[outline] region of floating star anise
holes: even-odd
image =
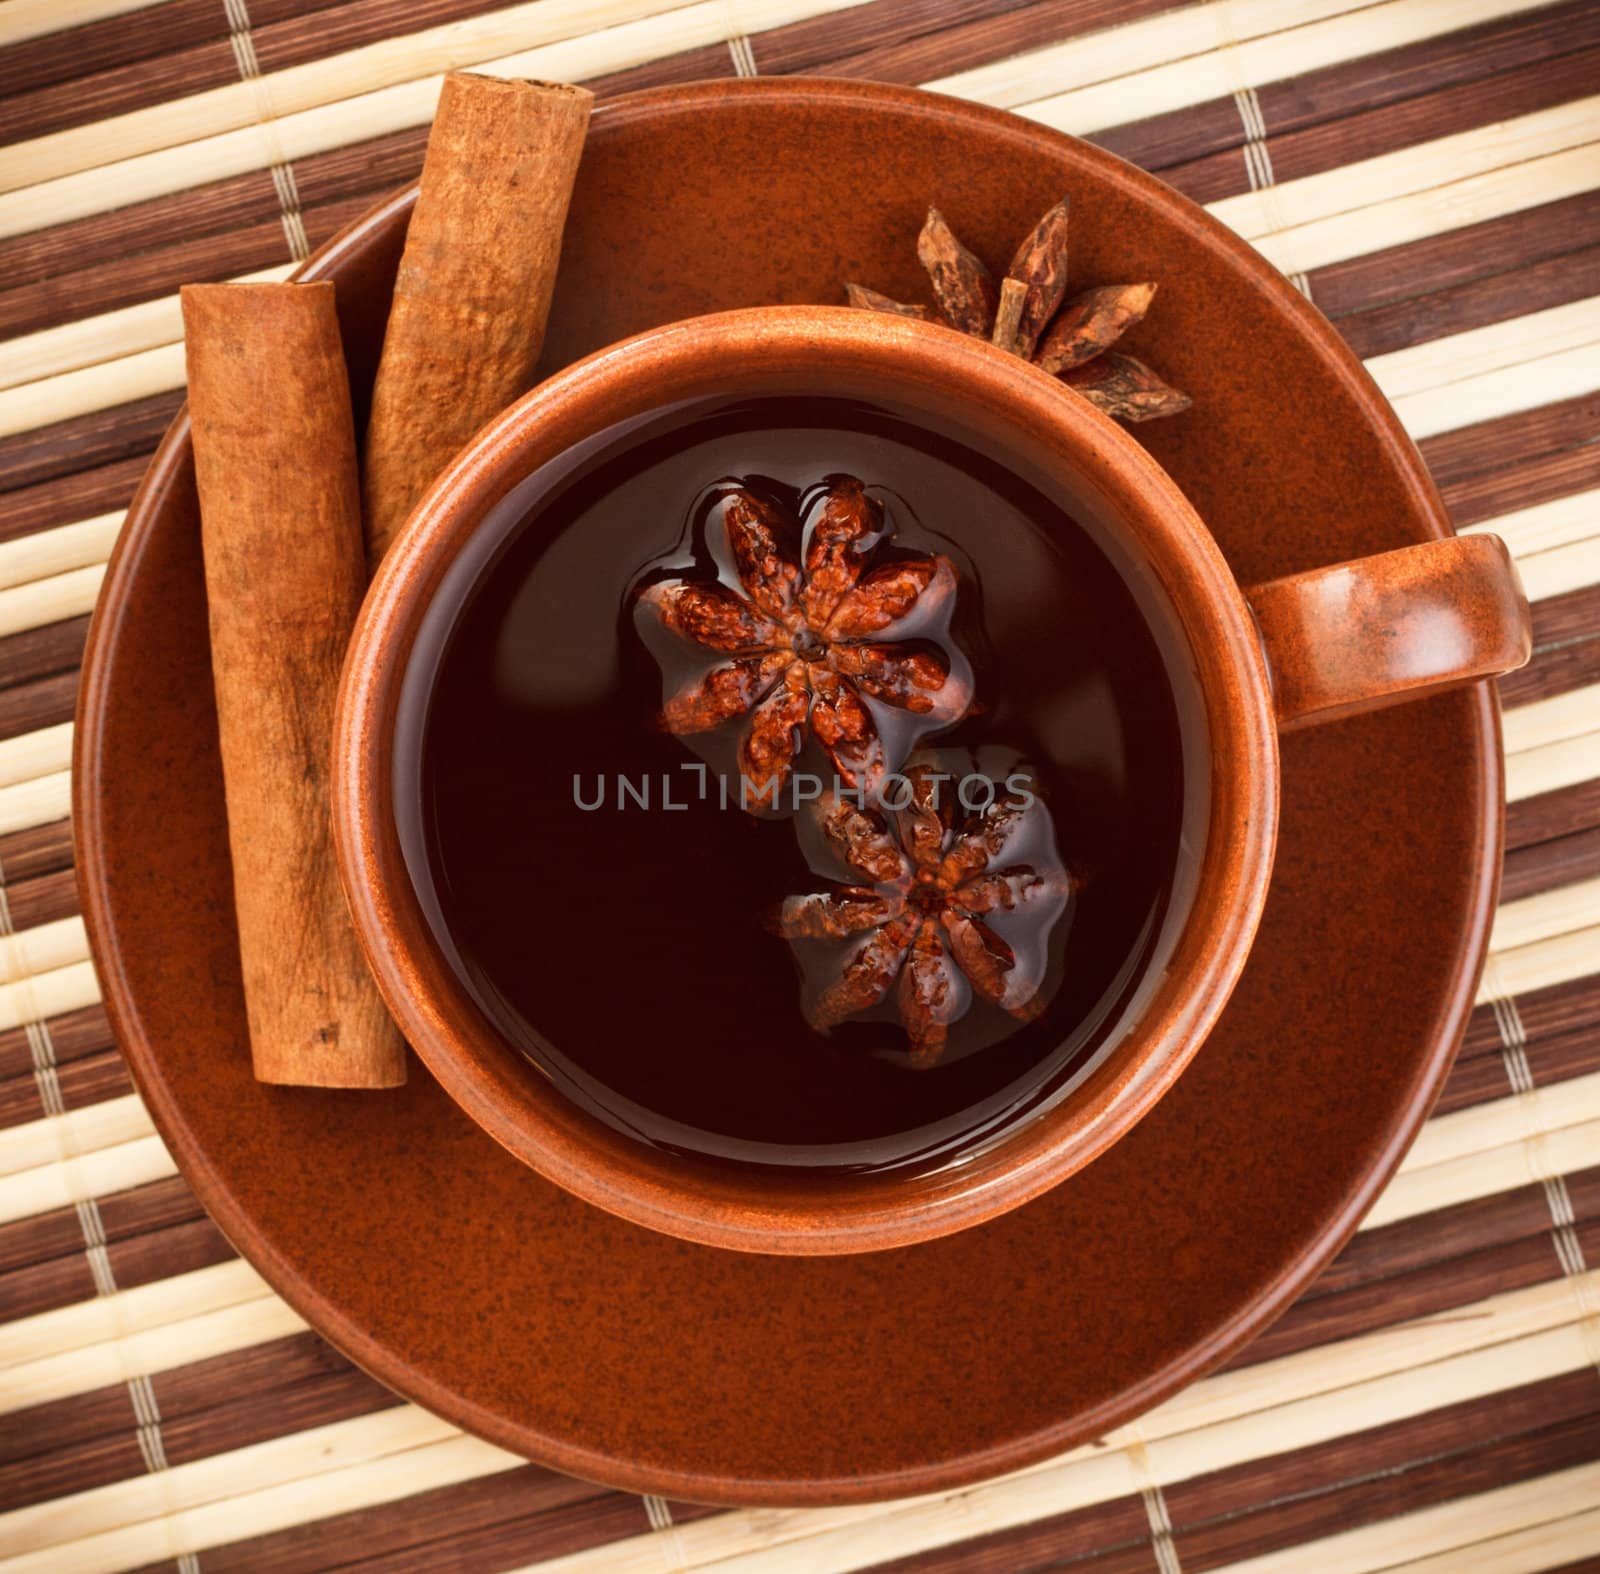
[[[992,342],[1056,376],[1108,414],[1133,422],[1177,414],[1191,406],[1190,398],[1167,384],[1145,363],[1109,348],[1146,314],[1157,287],[1154,283],[1115,284],[1089,289],[1066,302],[1069,200],[1064,198],[1041,218],[1017,251],[1004,278],[997,283],[984,263],[961,243],[937,208],[930,207],[918,241],[918,257],[929,275],[937,307],[904,304],[858,284],[846,284],[848,302],[856,307],[938,322]]]
[[[788,940],[843,942],[828,952],[823,983],[805,1003],[811,1024],[823,1031],[894,996],[916,1067],[932,1066],[944,1051],[950,1026],[968,1011],[974,995],[1027,1022],[1040,1014],[1050,931],[1068,903],[1076,882],[1061,862],[1045,804],[1014,775],[1003,785],[987,782],[991,794],[977,811],[962,807],[971,785],[986,778],[937,768],[939,761],[919,756],[906,766],[895,808],[864,808],[840,793],[827,795],[814,806],[815,823],[828,850],[860,881],[822,894],[789,897],[777,913],[773,926]]]
[[[887,706],[913,720],[912,735],[951,723],[965,713],[972,694],[967,666],[947,636],[958,581],[952,562],[943,556],[889,553],[883,505],[852,477],[835,477],[809,495],[800,520],[745,486],[729,484],[715,501],[707,530],[722,528],[738,585],[671,579],[649,585],[640,593],[640,606],[653,610],[665,628],[720,659],[666,698],[661,720],[674,735],[694,735],[746,717],[737,753],[746,806],[775,807],[808,730],[827,751],[842,784],[869,793],[899,761],[889,757],[874,705]]]

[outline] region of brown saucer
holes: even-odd
[[[129,516],[91,632],[79,710],[74,802],[84,909],[118,1039],[178,1163],[230,1237],[294,1306],[350,1356],[423,1406],[551,1466],[622,1487],[717,1503],[820,1503],[888,1497],[956,1486],[1097,1436],[1205,1370],[1282,1310],[1351,1232],[1425,1115],[1461,1034],[1486,942],[1499,864],[1501,787],[1494,701],[1485,686],[1285,739],[1280,853],[1258,945],[1220,1025],[1172,1092],[1126,1139],[1067,1184],[996,1222],[923,1246],[844,1259],[767,1258],[688,1245],[590,1209],[516,1162],[450,1103],[419,1064],[405,1090],[357,1095],[260,1086],[251,1078],[234,940],[192,471],[180,417]],[[550,368],[650,324],[734,305],[833,299],[844,276],[917,299],[914,237],[929,198],[996,262],[1063,189],[1074,197],[1073,275],[1084,283],[1154,277],[1163,291],[1135,343],[1197,399],[1192,413],[1138,432],[1195,503],[1244,583],[1444,534],[1444,515],[1413,447],[1330,326],[1265,264],[1183,198],[1103,153],[1006,115],[912,92],[850,83],[755,80],[633,95],[597,112],[573,211],[548,358]],[[358,404],[370,375],[410,195],[399,196],[335,241],[305,272],[337,279]]]

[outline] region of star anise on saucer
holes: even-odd
[[[915,720],[914,733],[949,724],[965,713],[972,695],[965,660],[953,660],[947,630],[957,588],[957,572],[948,557],[891,552],[883,506],[854,478],[839,476],[808,494],[799,519],[744,485],[729,485],[718,497],[707,529],[721,523],[737,584],[670,579],[648,585],[640,594],[640,606],[653,610],[664,627],[717,659],[665,699],[661,722],[675,736],[702,733],[744,717],[737,757],[747,806],[775,807],[808,731],[825,748],[843,785],[870,794],[898,760],[889,760],[874,704],[890,707]]]
[[[1066,299],[1069,201],[1065,197],[1041,218],[1017,251],[1005,276],[997,283],[987,266],[960,242],[937,207],[930,207],[918,241],[918,258],[930,276],[936,307],[905,304],[853,282],[845,286],[849,303],[856,307],[938,322],[992,342],[1057,377],[1107,413],[1132,423],[1177,414],[1190,407],[1191,398],[1165,383],[1147,364],[1110,347],[1146,314],[1157,288],[1154,283],[1106,284]]]
[[[951,1025],[968,1011],[975,996],[1026,1022],[1043,1010],[1040,991],[1048,965],[1048,937],[1077,885],[1062,862],[1044,802],[1013,775],[976,810],[965,809],[962,794],[982,776],[937,767],[941,762],[919,756],[906,766],[896,807],[866,808],[841,793],[824,796],[812,809],[823,843],[859,882],[784,900],[772,926],[789,941],[839,942],[826,952],[821,982],[805,1002],[808,1021],[824,1031],[894,996],[915,1067],[933,1066],[944,1051]]]

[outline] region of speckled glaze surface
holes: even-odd
[[[1174,484],[1122,428],[1036,368],[961,333],[900,318],[834,306],[745,309],[672,324],[604,350],[555,375],[471,441],[416,510],[373,584],[346,659],[334,745],[333,818],[341,872],[367,955],[397,1021],[444,1087],[507,1149],[586,1200],[634,1221],[711,1246],[806,1255],[903,1247],[980,1223],[1032,1198],[1081,1168],[1129,1129],[1172,1085],[1215,1021],[1245,962],[1268,888],[1277,814],[1278,777],[1272,690],[1250,611],[1214,541]],[[608,429],[699,397],[743,398],[783,393],[884,400],[940,423],[956,420],[990,451],[1012,451],[1093,501],[1169,599],[1202,694],[1209,767],[1195,893],[1138,1017],[1065,1097],[950,1165],[906,1177],[713,1172],[637,1142],[576,1107],[492,1026],[433,943],[396,831],[394,729],[407,662],[433,594],[488,512],[523,478]]]
[[[1173,1084],[1209,1032],[1247,960],[1270,878],[1279,803],[1275,711],[1300,724],[1401,700],[1423,687],[1519,665],[1529,652],[1529,618],[1504,546],[1492,537],[1421,544],[1268,583],[1245,596],[1184,496],[1127,431],[1037,369],[964,334],[895,316],[824,306],[754,308],[676,322],[607,348],[557,373],[471,440],[419,506],[373,584],[348,650],[334,740],[333,817],[341,871],[367,956],[406,1037],[449,1093],[512,1153],[586,1201],[696,1243],[751,1251],[811,1255],[909,1246],[987,1221],[1070,1177],[1130,1129]],[[397,835],[394,724],[410,653],[436,591],[489,512],[524,478],[615,426],[700,397],[753,398],[782,392],[887,400],[942,424],[956,418],[991,451],[1013,451],[1093,502],[1168,598],[1198,684],[1208,745],[1201,855],[1188,914],[1137,1018],[1065,1097],[948,1167],[903,1178],[716,1172],[631,1140],[575,1106],[494,1028],[434,944]]]
[[[776,1258],[696,1246],[621,1221],[540,1178],[485,1135],[418,1065],[405,1089],[367,1095],[265,1087],[251,1078],[233,929],[192,469],[181,418],[156,458],[113,560],[90,640],[78,715],[75,815],[86,918],[118,1039],[177,1161],[232,1240],[317,1328],[405,1395],[548,1465],[620,1486],[712,1502],[821,1503],[889,1497],[962,1484],[1098,1436],[1213,1365],[1283,1309],[1347,1237],[1424,1119],[1459,1040],[1481,966],[1498,878],[1501,784],[1495,703],[1484,685],[1285,737],[1278,861],[1252,960],[1202,1054],[1136,1129],[1073,1179],[995,1221],[915,1248],[831,1258]],[[1368,379],[1321,318],[1244,246],[1157,182],[1090,148],[990,110],[865,84],[715,83],[620,100],[598,112],[577,193],[547,353],[550,368],[657,323],[739,305],[827,300],[846,275],[914,295],[914,236],[929,198],[996,260],[1063,189],[1075,198],[1074,277],[1160,279],[1162,308],[1131,339],[1197,399],[1192,413],[1139,434],[1207,521],[1237,578],[1247,585],[1445,534],[1445,518],[1416,454]],[[336,279],[358,404],[370,378],[409,197],[402,194],[333,244],[307,271]]]

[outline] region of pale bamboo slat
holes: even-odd
[[[1497,911],[1490,941],[1491,953],[1502,953],[1577,930],[1600,925],[1600,877],[1568,884],[1538,894],[1502,904]],[[1598,971],[1600,971],[1600,957],[1596,957]]]
[[[10,1178],[149,1136],[154,1128],[139,1096],[130,1094],[8,1128],[0,1132],[0,1177]],[[5,1364],[5,1352],[0,1349],[0,1367]]]
[[[14,190],[95,168],[109,161],[178,146],[386,87],[517,53],[602,34],[622,24],[656,20],[665,28],[681,0],[526,0],[521,4],[471,14],[422,31],[387,38],[256,77],[180,97],[11,145],[0,162],[0,191]]]
[[[1541,361],[1545,357],[1586,347],[1600,364],[1600,294],[1445,336],[1430,338],[1408,348],[1368,358],[1366,368],[1391,402],[1431,391],[1468,379]],[[1600,126],[1600,100],[1596,101],[1595,123]],[[1600,269],[1596,270],[1596,282],[1600,284]]]
[[[1538,553],[1586,541],[1600,535],[1600,490],[1590,489],[1571,493],[1463,528],[1461,534],[1489,532],[1500,535],[1519,559],[1529,558]]]
[[[0,1415],[11,1414],[39,1405],[91,1392],[141,1376],[151,1376],[243,1350],[306,1331],[307,1324],[280,1299],[269,1294],[107,1341],[6,1369],[0,1389]]]
[[[34,1365],[57,1356],[82,1352],[93,1346],[111,1343],[271,1295],[272,1291],[244,1259],[236,1259],[80,1301],[6,1324],[6,1339],[0,1351],[0,1387],[5,1387],[5,1373],[13,1368]]]
[[[92,609],[104,577],[105,565],[100,562],[36,580],[24,585],[0,590],[0,638],[86,614]],[[0,808],[0,822],[6,830],[20,828],[6,822],[6,812]],[[182,351],[179,346],[177,353],[180,363]]]
[[[129,1190],[177,1173],[172,1157],[159,1137],[153,1134],[113,1147],[82,1154],[66,1162],[54,1162],[0,1177],[0,1223],[7,1223]]]
[[[1572,786],[1592,778],[1597,774],[1596,760],[1600,758],[1600,731],[1577,736],[1529,750],[1509,758],[1506,762],[1506,799],[1512,803]]]
[[[1007,92],[1024,94],[1006,107],[1056,129],[1079,135],[1182,110],[1312,71],[1378,54],[1483,21],[1533,8],[1539,0],[1391,0],[1375,5],[1249,6],[1247,27],[1262,30],[1229,39],[1229,24],[1245,7],[1212,6],[1191,22],[1186,42],[1195,43],[1208,32],[1207,47],[1177,59],[1166,14],[1117,30],[1124,35],[1147,29],[1152,59],[1142,67],[1124,67],[1110,79],[1089,77],[1071,44],[1062,47],[1062,58],[1052,58],[1055,79],[1036,66],[1024,82],[1007,83]],[[985,97],[982,69],[950,79],[961,96]],[[978,77],[977,92],[964,92],[964,78]],[[1120,61],[1136,58],[1135,50],[1123,47]],[[1123,43],[1115,33],[1106,42]]]
[[[1494,166],[1485,172],[1448,179],[1445,184],[1417,189],[1379,203],[1250,237],[1257,250],[1287,274],[1300,274],[1376,252],[1573,197],[1600,187],[1600,142],[1591,141],[1528,157],[1525,163]]]
[[[108,161],[0,194],[0,235],[19,234],[225,178],[267,168],[357,142],[427,124],[435,110],[444,64],[425,74],[212,135],[128,157],[107,149]],[[653,13],[606,29],[490,58],[473,50],[444,53],[451,67],[471,66],[498,75],[581,81],[747,34],[845,9],[856,0],[697,0],[665,11],[658,0],[642,0]],[[541,9],[545,0],[534,0],[529,10]]]
[[[73,570],[100,566],[107,560],[125,516],[123,512],[117,511],[35,532],[0,544],[0,592]]]
[[[1536,601],[1600,584],[1600,536],[1588,540],[1545,551],[1520,561],[1519,567],[1525,589],[1530,599]]]
[[[1363,1221],[1361,1229],[1369,1230],[1549,1180],[1592,1167],[1600,1150],[1600,1121],[1593,1121],[1517,1137],[1453,1161],[1416,1170],[1403,1166]]]
[[[986,64],[942,76],[925,84],[933,90],[1011,110],[1048,103],[1081,89],[1116,81],[1132,95],[1146,79],[1175,64],[1225,53],[1236,57],[1256,40],[1279,35],[1308,42],[1309,48],[1289,53],[1287,76],[1330,63],[1315,25],[1356,12],[1393,13],[1395,4],[1371,6],[1368,0],[1223,0],[1219,3],[1190,6],[1036,48]],[[1120,100],[1096,127],[1128,122],[1149,113],[1141,103],[1123,113]],[[1428,32],[1448,32],[1458,25],[1434,3]],[[1166,102],[1167,108],[1180,108],[1215,95],[1204,93],[1198,98]],[[1453,14],[1472,15],[1474,0],[1453,7]],[[1399,7],[1409,13],[1429,9],[1411,2]],[[1507,0],[1506,9],[1514,7],[1518,0]]]
[[[0,788],[70,768],[73,726],[69,721],[0,741]]]
[[[1402,1169],[1409,1175],[1510,1145],[1508,1133],[1513,1141],[1549,1136],[1572,1127],[1586,1127],[1600,1121],[1600,1072],[1576,1077],[1442,1115],[1428,1122],[1405,1158]]]
[[[1224,1566],[1224,1574],[1324,1574],[1332,1568],[1343,1574],[1371,1574],[1416,1566],[1419,1561],[1449,1558],[1452,1571],[1471,1566],[1457,1557],[1473,1543],[1483,1544],[1571,1517],[1574,1508],[1600,1500],[1600,1465],[1591,1464],[1552,1474],[1374,1523],[1334,1536]],[[1504,1570],[1503,1549],[1484,1548],[1478,1563],[1493,1553]]]
[[[1600,1508],[1533,1525],[1489,1539],[1477,1539],[1436,1554],[1424,1556],[1392,1567],[1390,1574],[1540,1574],[1547,1570],[1573,1569],[1600,1554]],[[1465,1500],[1463,1534],[1473,1535],[1470,1500]]]
[[[0,789],[0,836],[65,819],[70,815],[70,773],[64,770]],[[56,621],[53,617],[44,621]]]
[[[1505,751],[1509,755],[1600,729],[1600,683],[1583,686],[1549,698],[1506,710],[1502,717],[1502,732]]]

